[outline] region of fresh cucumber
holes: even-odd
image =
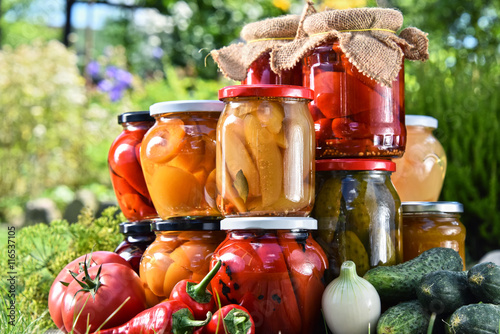
[[[477,304],[473,304],[462,306],[454,312],[450,318],[449,326],[451,333],[458,334],[498,334],[500,325],[500,306],[494,304],[482,303]]]
[[[500,305],[500,266],[490,262],[483,263],[477,264],[470,269],[468,273],[468,284],[473,294],[482,302]]]
[[[416,286],[425,275],[431,272],[439,270],[462,271],[463,265],[460,255],[455,250],[448,248],[438,247],[427,250],[417,257],[404,263],[392,266],[380,266],[369,270],[364,276],[376,289],[380,296],[382,303],[386,304],[393,304],[397,302],[416,299]]]
[[[416,291],[417,297],[420,302],[429,312],[439,314],[450,314],[460,307],[474,302],[475,299],[468,286],[467,279],[467,272],[461,271],[439,270],[425,275],[417,286]]]
[[[418,300],[413,300],[400,303],[387,309],[381,316],[377,324],[377,334],[426,334],[428,327],[430,318],[430,314],[422,307]]]

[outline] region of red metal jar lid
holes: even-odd
[[[314,96],[313,90],[301,86],[283,85],[262,84],[260,85],[237,85],[225,87],[219,90],[219,99],[221,100],[225,98],[240,97],[278,97],[301,98],[313,100]]]
[[[316,160],[316,171],[340,171],[344,170],[349,171],[349,170],[358,171],[387,171],[394,172],[396,169],[396,164],[390,160],[374,159],[327,159],[323,160]]]

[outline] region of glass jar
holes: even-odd
[[[146,249],[155,239],[155,234],[151,230],[151,224],[141,224],[125,222],[119,225],[119,231],[124,235],[124,239],[117,247],[114,252],[118,254],[127,261],[139,275],[139,265],[143,254]]]
[[[158,103],[150,106],[150,112],[156,121],[153,127],[146,133],[141,148],[141,159],[146,181],[151,197],[160,217],[165,220],[174,217],[216,217],[220,216],[215,203],[215,139],[217,122],[224,105],[221,101],[175,101]]]
[[[403,155],[405,149],[406,139],[404,99],[404,67],[402,67],[396,80],[392,82],[392,87],[383,86],[359,72],[340,49],[338,40],[328,44],[320,45],[304,58],[303,77],[304,86],[314,90],[314,98],[309,107],[315,123],[316,139],[316,159],[359,157],[366,158],[399,157]]]
[[[255,323],[256,333],[267,334],[285,333],[290,334],[320,333],[323,325],[321,318],[321,298],[325,287],[323,275],[328,262],[323,251],[310,235],[310,230],[316,229],[317,221],[310,218],[288,217],[240,217],[224,219],[221,223],[221,229],[228,230],[227,237],[214,253],[212,261],[212,267],[220,259],[223,265],[211,282],[213,291],[219,295],[222,305],[234,303],[245,307],[250,313]]]
[[[463,204],[456,202],[402,202],[403,214],[403,231],[404,261],[412,259],[416,257],[423,252],[434,247],[445,247],[453,249],[459,253],[463,261],[465,271],[465,243],[466,231],[465,227],[460,220],[460,215],[463,211]]]
[[[314,198],[314,128],[307,104],[312,97],[312,91],[303,87],[279,85],[267,85],[247,86],[242,85],[225,87],[219,91],[219,97],[226,105],[217,125],[216,177],[218,196],[217,205],[223,216],[307,216],[312,209]]]
[[[283,85],[293,85],[302,86],[302,68],[301,64],[298,64],[289,70],[283,70],[280,75],[273,72],[270,65],[270,54],[266,53],[253,62],[248,69],[246,79],[241,83],[244,85],[272,84]]]
[[[311,216],[318,220],[318,233],[315,238],[323,248],[329,260],[329,268],[326,277],[328,282],[339,276],[341,264],[348,259],[355,262],[358,275],[362,276],[369,269],[383,265],[393,265],[403,262],[402,218],[401,203],[390,177],[395,168],[395,164],[388,160],[350,159],[326,159],[316,161],[317,178],[316,198],[314,211]]]
[[[445,177],[447,164],[447,160],[445,152],[441,144],[433,134],[433,130],[437,129],[438,125],[438,120],[430,116],[410,115],[406,115],[407,139],[406,151],[403,157],[399,159],[394,159],[396,166],[396,171],[392,176],[392,180],[402,201],[437,201],[439,197]]]
[[[154,119],[150,116],[148,111],[139,111],[123,113],[118,116],[118,124],[122,125],[123,130],[114,141],[111,146],[108,155],[108,164],[112,183],[119,206],[125,217],[132,222],[145,220],[147,224],[150,219],[158,217],[147,187],[141,167],[139,151],[144,135],[154,123]]]
[[[191,279],[200,282],[208,272],[212,255],[214,251],[225,238],[225,232],[220,230],[220,220],[210,220],[174,219],[176,220],[157,221],[152,224],[152,228],[156,235],[156,239],[144,252],[140,265],[140,276],[145,285],[157,296],[159,301],[169,297],[172,289],[176,283],[183,279]]]

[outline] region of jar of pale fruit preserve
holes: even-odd
[[[226,238],[216,250],[211,261],[212,268],[220,259],[222,266],[211,281],[213,292],[218,294],[222,305],[231,304],[239,304],[247,309],[255,322],[256,333],[269,334],[285,333],[290,334],[298,334],[321,333],[322,326],[321,317],[321,299],[325,286],[323,275],[327,265],[327,261],[324,252],[311,236],[311,230],[316,229],[316,220],[305,217],[238,217],[221,220],[221,229],[228,230]]]
[[[406,139],[404,99],[404,66],[399,70],[399,74],[393,82],[391,87],[379,83],[360,72],[349,60],[340,48],[338,39],[315,47],[304,59],[304,86],[311,88],[314,92],[314,99],[309,106],[315,124],[316,140],[316,155],[318,159],[331,158],[366,158],[399,157],[403,155],[405,149]]]
[[[145,285],[159,301],[169,298],[172,288],[183,279],[191,279],[200,282],[208,272],[213,253],[225,237],[226,233],[220,230],[220,220],[215,219],[211,220],[205,219],[201,220],[183,219],[177,218],[173,220],[157,221],[152,224],[152,228],[157,237],[145,251],[140,263],[140,276]]]
[[[158,216],[152,201],[145,181],[140,162],[139,150],[144,136],[154,123],[154,119],[150,116],[148,111],[140,111],[123,113],[118,116],[118,123],[122,125],[123,130],[114,141],[111,146],[108,155],[108,164],[112,183],[119,206],[125,217],[132,222],[144,221],[149,224],[149,219],[154,218]]]
[[[312,98],[312,91],[304,87],[280,85],[241,85],[225,87],[219,91],[219,97],[226,105],[217,126],[216,178],[218,194],[217,204],[222,216],[307,216],[312,209],[314,198],[314,130],[312,121],[307,105]]]
[[[158,103],[150,106],[150,113],[156,121],[153,127],[146,133],[141,148],[141,158],[145,179],[154,204],[159,216],[163,219],[174,217],[216,217],[220,215],[215,204],[215,139],[217,122],[224,105],[221,101],[204,100],[206,101],[175,101]]]
[[[465,267],[465,245],[466,229],[460,220],[460,216],[463,211],[463,204],[456,202],[402,202],[403,214],[403,234],[404,256],[405,261],[412,259],[416,257],[423,252],[434,247],[445,247],[453,249],[459,253],[462,258]]]
[[[395,172],[392,177],[393,182],[402,201],[437,201],[441,191],[445,176],[447,164],[447,160],[445,152],[441,144],[432,132],[438,127],[438,120],[430,116],[414,115],[406,115],[407,138],[406,151],[402,158],[398,159],[393,159],[397,167]]]
[[[325,159],[316,161],[316,178],[317,182],[315,207],[311,216],[318,220],[318,232],[315,238],[323,248],[329,260],[329,267],[326,277],[328,282],[339,276],[341,264],[348,260],[355,262],[358,274],[362,275],[370,269],[382,265],[394,265],[402,262],[403,256],[402,219],[401,203],[390,178],[391,174],[395,169],[395,164],[388,160],[354,159]]]
[[[124,235],[124,239],[117,247],[114,252],[118,254],[126,260],[139,275],[139,264],[143,254],[146,249],[155,239],[155,234],[151,230],[151,224],[145,223],[141,224],[126,222],[119,224],[119,232]]]

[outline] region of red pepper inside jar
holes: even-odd
[[[240,217],[224,219],[221,223],[221,229],[228,230],[227,237],[216,250],[212,258],[211,267],[220,259],[223,265],[212,281],[212,291],[218,295],[223,305],[238,304],[246,308],[254,320],[257,333],[268,334],[288,333],[293,334],[320,333],[322,328],[321,313],[321,298],[325,287],[323,276],[328,263],[322,248],[311,237],[310,230],[316,229],[317,223],[315,219],[294,217]]]
[[[406,142],[404,98],[404,71],[403,66],[391,87],[387,87],[364,75],[351,63],[342,51],[337,40],[317,47],[310,54],[304,58],[304,85],[314,90],[315,96],[310,105],[310,110],[315,122],[316,141],[317,143],[316,154],[318,158],[369,157],[399,157],[403,155]]]
[[[118,116],[118,123],[122,125],[123,130],[113,142],[110,148],[108,156],[108,163],[111,179],[115,193],[120,209],[128,220],[132,222],[152,219],[158,217],[158,215],[152,202],[144,177],[140,161],[140,149],[143,138],[145,134],[154,123],[154,119],[149,115],[149,111],[139,111],[123,113]]]

